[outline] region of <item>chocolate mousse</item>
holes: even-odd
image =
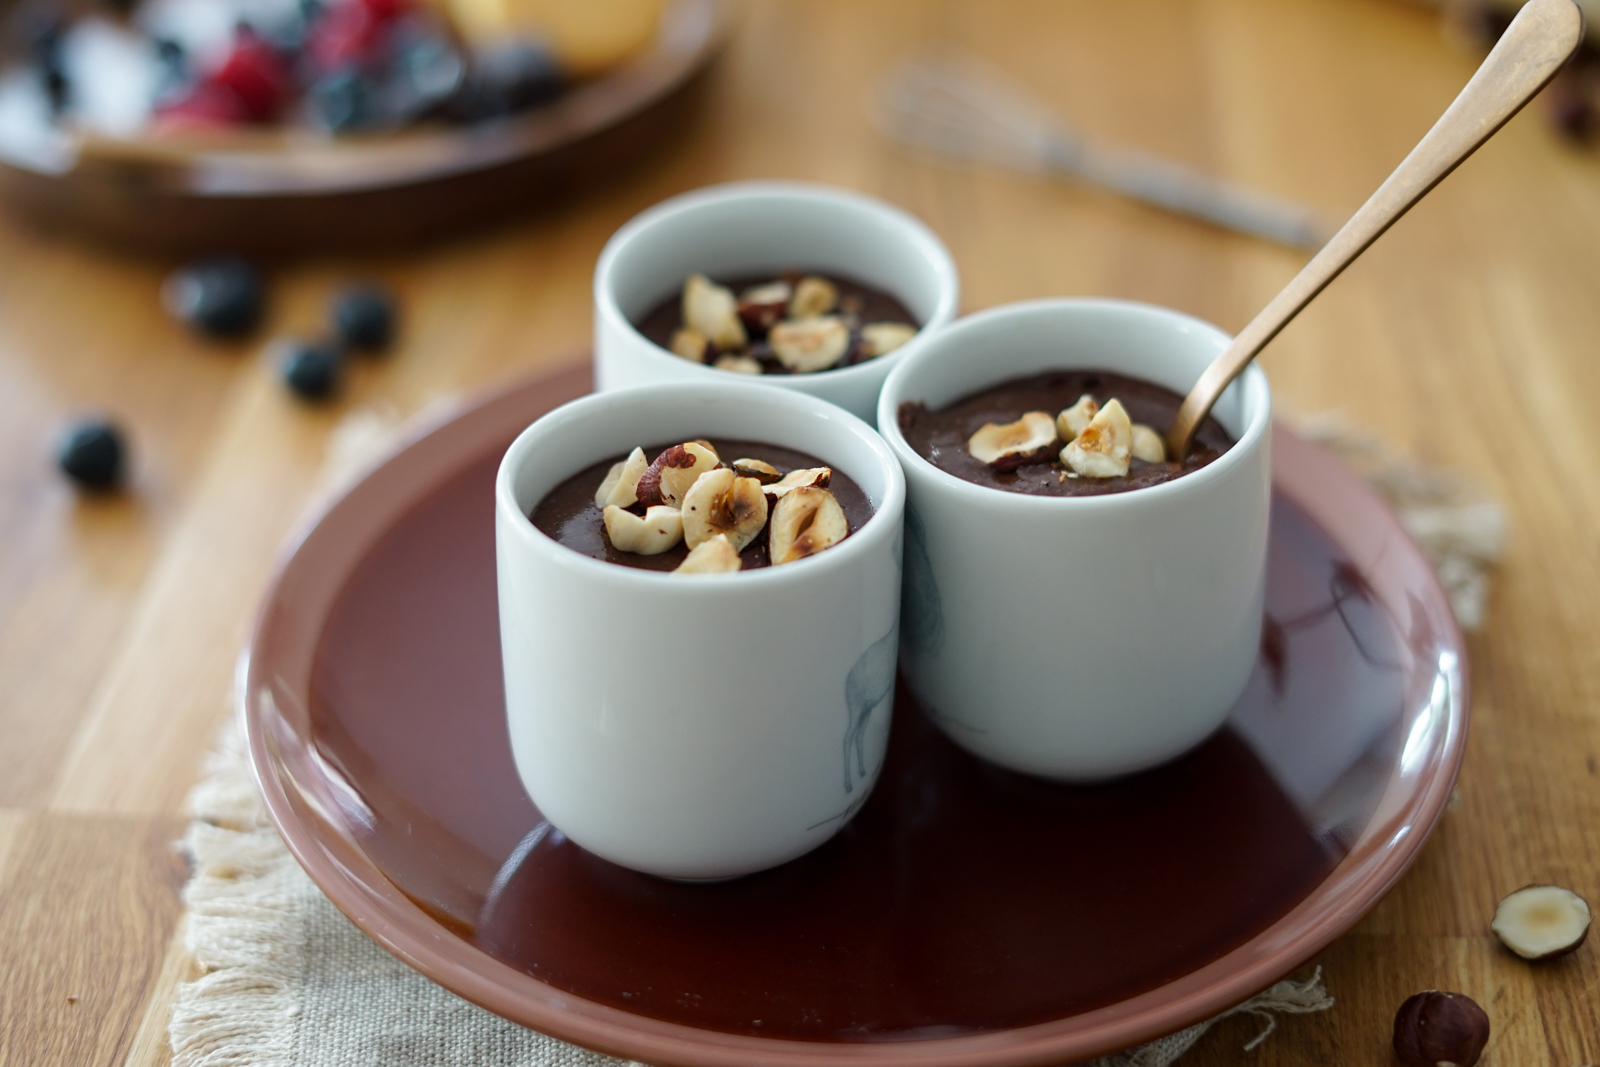
[[[966,397],[936,412],[917,402],[900,405],[899,426],[911,448],[939,468],[969,482],[1011,492],[1043,496],[1089,496],[1130,491],[1167,482],[1204,467],[1225,453],[1234,442],[1220,424],[1209,416],[1202,425],[1187,456],[1180,463],[1166,459],[1162,437],[1175,418],[1183,397],[1169,389],[1137,378],[1101,370],[1054,371],[1013,379]]]
[[[746,275],[715,281],[701,274],[690,275],[681,291],[654,307],[636,324],[645,337],[679,357],[727,371],[749,374],[802,374],[846,367],[884,355],[910,340],[919,330],[911,313],[892,295],[838,275],[826,276],[795,271],[780,274]]]
[[[537,528],[567,548],[592,558],[635,568],[684,573],[713,573],[754,569],[796,561],[827,550],[862,527],[874,510],[864,491],[850,477],[813,456],[795,450],[753,441],[714,439],[650,446],[592,465],[565,480],[538,502],[529,518]]]

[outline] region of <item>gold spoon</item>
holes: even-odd
[[[1440,119],[1380,187],[1276,297],[1236,336],[1231,345],[1206,368],[1183,402],[1166,437],[1168,457],[1180,460],[1186,455],[1194,435],[1224,390],[1296,315],[1397,220],[1511,118],[1550,80],[1576,49],[1583,36],[1583,16],[1572,0],[1530,0],[1520,11],[1473,77]]]

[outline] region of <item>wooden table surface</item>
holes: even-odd
[[[323,482],[332,429],[354,410],[410,414],[441,395],[481,388],[572,360],[590,338],[589,272],[608,234],[640,209],[678,191],[723,179],[777,176],[818,179],[873,192],[924,217],[949,243],[963,276],[965,310],[1050,294],[1103,294],[1167,304],[1237,330],[1300,266],[1300,255],[1095,192],[992,172],[951,170],[906,158],[872,131],[863,103],[875,76],[912,43],[954,38],[999,63],[1081,128],[1346,215],[1423,134],[1471,73],[1477,57],[1447,41],[1432,11],[1378,0],[1129,0],[1093,2],[777,0],[747,6],[697,119],[675,146],[604,186],[492,233],[382,261],[327,258],[274,270],[269,325],[252,343],[224,347],[195,339],[161,313],[157,293],[167,263],[138,261],[48,239],[0,218],[0,1064],[166,1064],[165,1021],[174,986],[190,968],[179,947],[182,803],[226,715],[231,669],[281,540]],[[1472,638],[1473,724],[1458,800],[1397,890],[1320,958],[1335,1010],[1287,1020],[1259,1052],[1240,1051],[1257,1023],[1235,1019],[1213,1030],[1187,1064],[1390,1064],[1389,1020],[1402,998],[1424,987],[1466,991],[1493,1016],[1489,1064],[1568,1067],[1600,1061],[1600,947],[1534,967],[1499,949],[1487,927],[1496,899],[1528,881],[1560,882],[1600,904],[1600,288],[1600,156],[1564,146],[1534,113],[1522,115],[1396,228],[1273,344],[1263,359],[1284,410],[1338,409],[1416,457],[1464,471],[1508,504],[1512,534],[1482,632]],[[404,336],[389,359],[361,366],[338,404],[310,409],[287,396],[262,349],[270,333],[315,330],[332,286],[358,274],[388,280],[404,298]],[[116,499],[80,499],[52,469],[51,443],[66,417],[87,407],[111,410],[131,431],[132,489]]]

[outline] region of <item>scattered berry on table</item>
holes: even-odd
[[[360,285],[347,288],[335,298],[332,310],[333,326],[339,337],[350,348],[367,351],[382,349],[388,345],[394,335],[396,315],[394,299],[385,289],[371,285]]]
[[[169,312],[202,333],[218,337],[239,337],[253,330],[260,320],[263,307],[263,286],[259,275],[251,264],[239,257],[223,256],[194,261],[173,272],[165,281],[162,292],[163,302]]]
[[[121,483],[125,450],[120,433],[115,426],[103,419],[96,418],[84,421],[70,428],[61,443],[58,454],[58,466],[67,476],[84,488],[100,491],[111,490]]]
[[[293,393],[305,400],[324,400],[330,398],[337,390],[342,380],[343,360],[337,349],[329,345],[298,342],[292,342],[285,347],[282,363],[282,373],[285,383]]]

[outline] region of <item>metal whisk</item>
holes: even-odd
[[[882,132],[905,145],[946,156],[1001,165],[1013,169],[1074,178],[1182,214],[1297,248],[1319,249],[1328,235],[1310,209],[1140,152],[1094,143],[1080,136],[998,70],[971,53],[952,46],[927,49],[896,67],[884,78],[873,115]]]

